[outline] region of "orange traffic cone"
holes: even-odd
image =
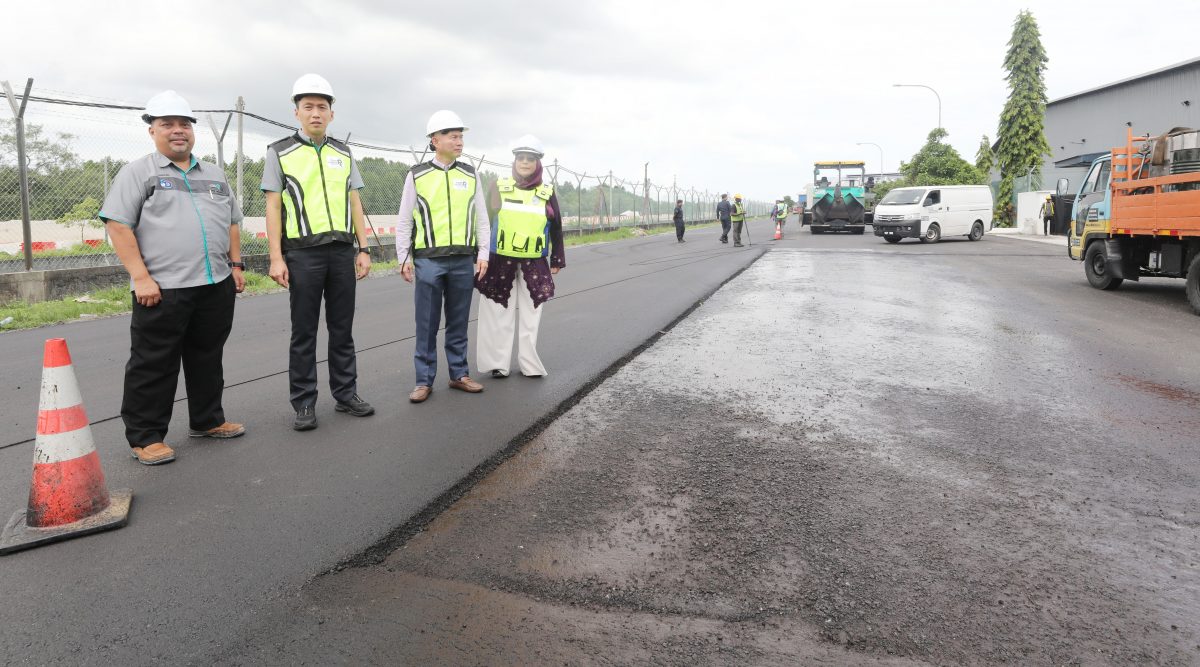
[[[45,342],[43,370],[32,481],[27,509],[16,513],[0,535],[0,555],[122,526],[127,523],[132,497],[131,490],[108,492],[65,339],[50,339]]]
[[[774,235],[774,240],[782,240],[783,236],[782,235],[782,224],[777,222]]]

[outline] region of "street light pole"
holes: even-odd
[[[942,128],[942,104],[940,96],[936,90],[930,86],[922,84],[893,84],[893,87],[919,87],[927,89],[934,93],[937,99],[938,105],[938,129]]]
[[[882,176],[884,172],[884,162],[883,151],[881,147],[877,144],[872,142],[856,142],[856,145],[871,145],[875,147],[879,150],[880,156],[880,167],[879,182],[882,183]]]

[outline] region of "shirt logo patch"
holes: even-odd
[[[464,190],[464,191],[468,189],[468,182],[465,180],[454,180],[453,183],[453,188],[456,190]]]
[[[344,168],[343,158],[338,157],[331,157],[327,159],[327,166],[334,169],[340,169]]]
[[[159,179],[159,187],[166,189],[173,189],[174,185],[170,180],[166,179]]]
[[[222,194],[222,188],[220,183],[213,183],[209,185],[210,191],[217,194]]]

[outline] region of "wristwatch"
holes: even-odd
[[[239,261],[228,261],[227,264],[230,268],[236,268],[245,270],[246,266],[245,262]]]
[[[370,255],[371,253],[369,249],[365,247],[360,247],[358,250],[359,253],[362,253]]]

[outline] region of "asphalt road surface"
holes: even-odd
[[[1188,311],[1179,285],[1163,281],[1112,294],[1092,290],[1058,246],[1007,239],[887,246],[875,239],[792,234],[579,402],[382,562],[319,576],[297,597],[251,626],[218,663],[538,665],[1196,664],[1200,589],[1197,580],[1197,436],[1200,417],[1199,320]]]
[[[568,250],[568,267],[557,276],[557,295],[543,317],[539,350],[550,374],[541,381],[515,376],[498,381],[480,377],[486,392],[473,396],[446,388],[445,363],[431,399],[418,407],[406,402],[412,386],[412,287],[396,276],[364,281],[358,292],[355,334],[361,395],[376,406],[379,414],[362,420],[334,412],[321,363],[320,429],[300,435],[292,431],[286,372],[289,323],[286,293],[240,299],[225,359],[227,418],[247,423],[248,435],[231,441],[187,440],[186,405],[177,402],[168,442],[177,448],[178,461],[161,467],[140,466],[130,458],[118,415],[124,364],[128,357],[128,316],[1,334],[0,377],[0,510],[3,521],[27,503],[44,339],[66,337],[110,488],[132,488],[135,494],[129,527],[0,558],[0,657],[15,664],[141,664],[154,661],[203,663],[237,637],[243,626],[318,575],[382,542],[424,508],[569,400],[581,389],[755,259],[766,248],[719,245],[714,228],[689,231],[690,243],[677,244],[672,233]]]
[[[230,417],[245,417],[252,434],[228,443],[183,444],[179,461],[156,471],[127,461],[117,419],[94,427],[111,484],[136,489],[133,522],[125,529],[6,558],[0,636],[11,662],[366,664],[959,664],[1189,664],[1200,660],[1196,457],[1200,428],[1200,320],[1189,312],[1179,281],[1148,281],[1111,294],[1092,290],[1063,247],[1002,238],[891,246],[876,238],[800,234],[793,222],[784,241],[769,242],[760,223],[752,249],[716,245],[714,231],[690,232],[688,245],[660,237],[574,250],[543,323],[543,352],[551,378],[489,381],[482,397],[438,390],[424,407],[400,403],[411,382],[411,303],[406,286],[393,277],[363,284],[357,328],[363,394],[381,407],[379,416],[360,421],[320,408],[321,430],[299,436],[286,429],[286,303],[281,295],[241,301],[228,367]],[[92,420],[116,414],[127,322],[117,319],[5,336],[3,422],[15,443],[33,427],[41,339],[64,334],[71,341]],[[1,448],[0,504],[23,504],[30,444]],[[670,323],[732,275],[732,280],[671,329]],[[621,360],[649,339],[644,353]]]

